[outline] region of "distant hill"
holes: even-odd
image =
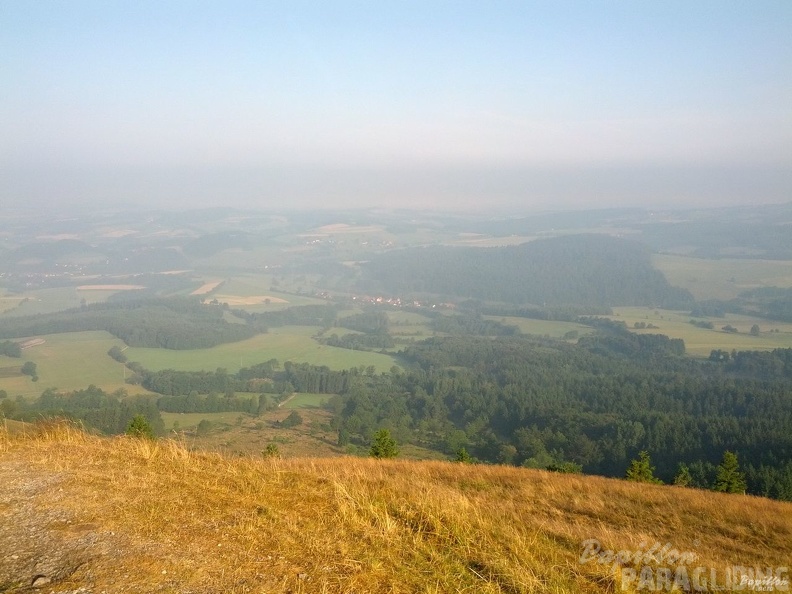
[[[363,592],[590,593],[649,591],[644,581],[689,576],[691,586],[706,575],[705,591],[717,591],[737,565],[745,572],[788,567],[792,528],[792,504],[760,498],[508,467],[439,462],[390,461],[356,458],[316,459],[242,458],[187,451],[180,443],[130,438],[95,438],[62,425],[45,425],[25,435],[9,435],[0,427],[0,502],[0,551],[0,589],[4,592],[56,591],[61,592],[159,592],[207,594],[211,592]],[[631,552],[631,560],[598,562],[596,551]]]
[[[534,241],[517,246],[490,248],[442,247],[416,248],[394,251],[379,255],[363,266],[361,288],[367,291],[401,295],[421,293],[487,300],[518,304],[606,306],[637,305],[672,307],[686,307],[694,300],[688,291],[672,287],[661,273],[652,266],[649,248],[634,241],[602,235],[583,234]]]

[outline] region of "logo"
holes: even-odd
[[[668,543],[641,543],[636,550],[623,549],[616,551],[604,548],[597,539],[589,539],[582,542],[582,551],[578,561],[582,564],[596,564],[609,566],[620,581],[622,591],[669,592],[673,591],[694,592],[717,591],[772,592],[789,592],[790,588],[788,567],[763,567],[735,565],[717,569],[696,565],[700,555],[691,551],[680,551]]]

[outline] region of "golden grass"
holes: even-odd
[[[124,576],[125,591],[208,592],[620,592],[619,570],[606,565],[579,562],[583,540],[596,539],[610,550],[636,550],[644,542],[670,543],[676,550],[696,552],[696,564],[721,571],[733,565],[772,567],[787,565],[792,551],[792,504],[757,498],[497,466],[473,466],[442,462],[379,461],[359,458],[311,459],[234,458],[188,450],[177,442],[91,437],[69,426],[52,424],[12,435],[0,429],[0,460],[25,460],[32,473],[62,473],[67,497],[59,499],[79,525],[92,525],[99,534],[112,534],[124,544],[120,555],[84,564],[63,587],[75,588],[90,580],[94,591],[109,590]]]

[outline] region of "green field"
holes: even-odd
[[[705,259],[668,255],[655,255],[652,262],[666,277],[672,285],[688,289],[697,300],[710,299],[730,300],[736,297],[742,292],[753,288],[774,286],[781,287],[792,287],[792,261],[733,259]]]
[[[569,332],[576,331],[580,336],[592,333],[593,329],[591,327],[573,322],[540,320],[518,317],[490,316],[483,316],[484,318],[507,325],[517,326],[522,333],[541,336],[548,336],[554,338],[562,338]]]
[[[394,357],[377,353],[351,350],[321,345],[310,337],[318,331],[318,327],[295,327],[273,328],[269,333],[256,336],[248,340],[221,345],[212,348],[180,351],[152,348],[129,348],[125,353],[130,361],[140,362],[145,368],[153,370],[172,369],[190,371],[224,368],[230,372],[272,359],[277,359],[281,364],[286,361],[305,362],[317,365],[324,365],[337,370],[360,366],[373,366],[382,373],[398,363]]]
[[[113,346],[124,347],[124,343],[104,331],[67,333],[41,336],[45,343],[23,350],[21,359],[0,356],[0,369],[19,367],[28,360],[36,363],[39,380],[34,383],[29,376],[0,377],[0,389],[6,390],[9,395],[37,396],[48,387],[63,390],[81,389],[93,384],[107,391],[123,388],[132,393],[142,390],[125,384],[124,378],[128,373],[122,365],[109,357],[106,352]]]
[[[313,304],[326,304],[326,301],[302,295],[296,295],[271,289],[273,282],[273,276],[268,274],[258,275],[237,275],[225,280],[224,284],[207,297],[214,298],[221,302],[228,302],[232,309],[238,308],[253,312],[273,311],[295,306]],[[270,303],[262,303],[250,304],[235,302],[234,298],[247,298],[249,297],[270,297]]]
[[[725,318],[705,318],[714,324],[714,330],[700,328],[689,323],[691,317],[688,312],[680,312],[642,307],[613,307],[614,315],[610,318],[624,321],[632,331],[640,333],[657,333],[685,340],[686,353],[697,356],[708,356],[712,350],[771,350],[777,348],[792,348],[792,324],[768,321],[764,319],[732,314],[727,314]],[[637,322],[652,323],[657,329],[634,330],[633,325]],[[753,336],[748,333],[754,324],[759,325],[761,332],[759,336]],[[726,332],[720,329],[728,324],[738,329],[738,333]],[[769,332],[776,329],[780,332]]]
[[[6,299],[1,302],[0,310],[6,310],[0,314],[6,316],[20,316],[56,312],[75,307],[80,307],[80,297],[75,287],[60,287],[58,288],[44,289],[26,292],[19,295],[5,295]]]

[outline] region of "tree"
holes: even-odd
[[[21,374],[28,375],[32,377],[37,379],[37,366],[35,362],[27,361],[22,365],[21,370]]]
[[[692,483],[693,479],[691,475],[690,471],[687,465],[683,463],[680,463],[676,474],[673,479],[673,483],[675,486],[686,487]]]
[[[759,336],[760,334],[760,327],[756,324],[754,324],[751,328],[749,333],[753,336]]]
[[[375,433],[370,450],[370,456],[380,459],[385,458],[393,458],[397,456],[399,452],[398,447],[395,441],[391,436],[389,430],[385,429],[380,429]]]
[[[473,459],[464,447],[461,447],[456,453],[455,462],[466,463],[468,464],[473,462]]]
[[[740,472],[737,455],[729,451],[724,452],[722,463],[717,468],[716,480],[713,488],[716,491],[730,493],[744,493],[747,486],[744,473]]]
[[[625,478],[631,481],[658,484],[663,483],[653,475],[655,469],[651,464],[649,454],[645,451],[641,451],[638,458],[633,460],[626,472]]]
[[[285,428],[289,428],[297,426],[303,423],[303,419],[301,415],[294,409],[284,420],[280,422],[280,426]]]
[[[203,436],[207,435],[210,431],[212,427],[212,423],[206,419],[202,419],[199,423],[197,427],[196,432],[198,436]]]
[[[549,471],[562,473],[575,474],[582,474],[582,466],[576,463],[567,461],[568,462],[555,463],[548,465],[546,469]]]
[[[154,439],[155,437],[152,426],[143,415],[138,414],[133,417],[126,430],[126,434],[132,437],[139,438]]]

